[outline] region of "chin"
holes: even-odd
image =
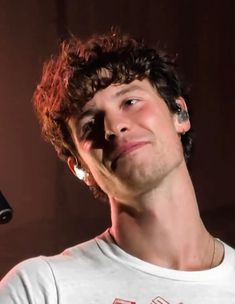
[[[151,189],[158,187],[161,182],[175,170],[183,161],[183,157],[177,157],[179,158],[169,159],[164,161],[163,159],[157,161],[152,161],[150,157],[148,163],[141,163],[133,165],[129,164],[125,168],[125,170],[123,165],[121,170],[117,170],[116,174],[121,183],[135,190],[139,190],[141,191]]]
[[[144,189],[148,188],[151,185],[156,184],[157,180],[161,180],[165,174],[164,175],[164,170],[159,169],[157,171],[155,166],[154,170],[146,167],[142,168],[140,168],[140,166],[134,168],[124,171],[118,176],[120,181],[128,187],[130,187],[137,190]]]

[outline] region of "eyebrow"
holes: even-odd
[[[119,97],[134,90],[141,89],[138,85],[134,85],[134,84],[126,88],[121,89],[117,92],[112,95],[112,97]]]
[[[92,109],[88,109],[86,110],[81,112],[78,118],[79,120],[79,121],[83,119],[83,118],[89,116],[93,116],[96,112],[97,114],[97,111]]]

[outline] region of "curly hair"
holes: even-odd
[[[169,110],[173,113],[177,112],[176,98],[181,96],[188,101],[188,97],[176,71],[175,64],[175,59],[156,49],[147,46],[142,40],[138,40],[117,31],[111,31],[110,33],[102,35],[96,35],[84,42],[76,38],[72,38],[70,41],[62,43],[59,55],[50,59],[44,66],[43,71],[42,78],[34,93],[34,106],[42,128],[42,134],[45,139],[53,144],[60,158],[65,161],[71,156],[77,155],[81,167],[83,162],[78,155],[67,124],[68,120],[72,115],[77,114],[81,111],[85,103],[93,97],[97,91],[105,88],[114,83],[119,84],[129,83],[137,79],[139,80],[148,79],[168,106]],[[185,160],[189,157],[192,144],[191,132],[187,132],[182,138]],[[96,197],[103,194],[101,189],[97,186],[92,189]],[[102,73],[105,69],[106,73]]]

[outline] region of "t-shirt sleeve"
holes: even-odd
[[[55,280],[51,269],[49,264],[45,259],[41,257],[34,258],[24,261],[17,265],[4,277],[0,283],[0,304],[5,304],[53,304],[57,303],[57,290]]]

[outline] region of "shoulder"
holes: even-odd
[[[5,276],[1,282],[1,284],[10,279],[17,278],[17,277],[21,280],[26,280],[27,282],[27,278],[30,277],[30,282],[35,277],[40,277],[40,280],[45,274],[45,273],[50,276],[50,269],[44,258],[40,256],[41,257],[37,257],[26,260],[18,264]]]
[[[26,281],[30,278],[31,282],[35,280],[40,280],[41,282],[47,280],[54,281],[54,270],[56,267],[64,269],[68,269],[69,266],[73,267],[76,264],[85,264],[89,262],[94,259],[98,259],[99,255],[99,250],[95,239],[93,239],[88,241],[67,249],[61,253],[53,256],[40,256],[28,259],[19,263],[12,269],[9,272],[3,279],[0,284],[3,284],[7,281],[18,278],[20,280]]]
[[[98,268],[102,268],[106,267],[107,258],[102,252],[99,246],[96,238],[69,248],[65,250],[60,254],[54,256],[48,257],[41,257],[48,266],[53,275],[57,282],[63,277],[64,279],[68,278],[72,278],[76,277],[78,279],[85,276]]]
[[[235,249],[229,245],[224,242],[220,240],[218,241],[223,245],[224,249],[224,261],[231,265],[232,263],[235,267]]]
[[[229,245],[222,241],[218,239],[217,240],[223,245],[224,249],[224,253],[222,262],[214,269],[217,271],[220,278],[224,278],[223,282],[228,282],[226,281],[235,282],[235,249],[233,248]]]
[[[34,303],[34,299],[35,297],[43,302],[46,295],[48,299],[48,303],[50,303],[57,298],[57,292],[53,274],[48,264],[42,257],[36,257],[24,261],[15,266],[2,280],[0,283],[0,303],[23,303]]]
[[[23,303],[34,303],[35,296],[39,301],[35,303],[44,303],[46,298],[47,303],[57,303],[58,293],[62,292],[67,293],[69,287],[76,283],[77,285],[82,282],[89,280],[92,275],[99,269],[104,269],[108,267],[107,258],[102,252],[96,239],[93,239],[88,241],[67,249],[60,254],[53,256],[41,256],[23,261],[14,267],[3,279],[0,283],[0,303],[21,303],[23,301],[17,302],[17,298],[21,299],[23,297],[24,301]],[[12,298],[12,302],[9,300]]]

